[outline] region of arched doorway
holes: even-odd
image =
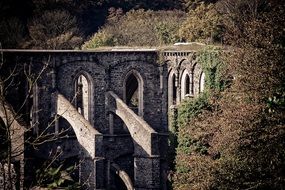
[[[143,116],[143,82],[142,78],[139,74],[139,73],[133,70],[127,74],[124,84],[124,100],[125,102],[129,107],[131,109],[137,114],[140,116]]]

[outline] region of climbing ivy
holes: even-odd
[[[224,68],[223,62],[222,59],[222,51],[219,47],[208,46],[202,50],[198,53],[198,63],[201,64],[203,71],[205,74],[205,88],[206,92],[208,92],[212,90],[217,91],[221,91],[225,89],[225,88],[228,84],[224,78],[223,80],[222,72]]]
[[[176,149],[175,170],[176,176],[187,176],[191,170],[191,166],[186,158],[191,155],[208,155],[209,144],[207,139],[210,135],[202,129],[198,129],[198,126],[195,125],[193,121],[200,115],[205,112],[210,112],[214,109],[217,109],[212,104],[213,97],[219,94],[226,86],[224,81],[226,81],[223,74],[223,70],[224,68],[222,58],[222,52],[219,48],[213,47],[206,47],[206,48],[197,53],[198,59],[198,63],[200,64],[205,75],[205,91],[196,98],[192,99],[187,99],[180,104],[177,109],[177,117],[175,121],[172,121],[172,123],[176,123],[177,127],[176,131],[178,144]]]
[[[199,96],[199,97],[195,99],[191,99],[183,102],[179,105],[178,112],[178,125],[179,127],[183,127],[187,125],[191,119],[200,114],[203,109],[209,108],[208,97],[209,96],[205,93],[204,93]]]
[[[177,153],[177,152],[188,155],[194,152],[200,154],[207,154],[207,145],[200,141],[202,140],[192,136],[194,135],[189,133],[188,128],[193,126],[189,126],[190,121],[196,117],[204,111],[202,110],[211,110],[211,105],[209,102],[209,97],[211,97],[211,94],[216,94],[221,91],[226,87],[223,76],[222,72],[223,68],[223,64],[221,56],[223,51],[219,48],[211,46],[207,46],[197,54],[198,62],[200,64],[205,75],[205,91],[196,98],[192,99],[187,99],[180,104],[177,108],[171,110],[169,114],[170,136],[169,140],[170,148],[170,153],[171,157]],[[179,162],[176,157],[176,169],[178,172],[188,172],[187,164],[183,164],[181,160]]]

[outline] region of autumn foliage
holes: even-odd
[[[208,89],[207,106],[202,107],[195,117],[188,117],[188,120],[179,126],[177,155],[176,160],[176,172],[173,178],[174,189],[274,189],[283,189],[285,184],[285,154],[284,150],[285,140],[285,93],[284,89],[285,79],[284,48],[284,29],[281,23],[284,23],[284,6],[279,4],[273,4],[269,1],[257,1],[251,2],[240,0],[242,1],[224,1],[220,10],[226,10],[224,24],[227,43],[232,45],[232,49],[222,59],[225,66],[223,71],[231,75],[233,79],[230,87],[222,91],[218,92],[212,89]],[[186,114],[182,105],[179,112]],[[189,106],[198,105],[199,99]]]

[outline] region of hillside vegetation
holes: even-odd
[[[149,47],[154,46],[162,46],[174,44],[176,42],[185,42],[194,41],[207,43],[211,43],[221,42],[222,37],[221,20],[221,15],[215,10],[215,6],[212,4],[206,4],[202,2],[196,9],[192,9],[187,13],[179,10],[157,11],[138,9],[140,10],[132,10],[124,14],[122,9],[110,9],[108,18],[106,23],[83,45],[82,49],[95,48],[105,46],[145,46]]]
[[[175,172],[171,179],[173,183],[173,188],[181,190],[198,189],[226,189],[285,189],[285,154],[284,150],[285,140],[285,90],[284,37],[284,26],[279,24],[284,22],[284,5],[277,4],[267,1],[258,1],[254,2],[242,1],[235,2],[225,1],[222,5],[225,11],[224,16],[226,16],[224,21],[225,37],[228,43],[236,48],[230,52],[218,52],[210,49],[200,53],[199,58],[205,71],[209,71],[206,80],[208,90],[197,99],[185,102],[178,108],[178,140],[177,155],[175,161]],[[219,62],[215,61],[218,56]]]
[[[184,101],[178,108],[177,118],[173,117],[172,124],[176,127],[170,140],[177,140],[177,147],[172,147],[169,177],[169,188],[180,190],[235,190],[240,189],[255,190],[264,189],[268,190],[285,189],[285,63],[284,58],[285,32],[284,28],[285,18],[285,6],[283,1],[271,0],[257,0],[253,1],[243,0],[158,0],[148,1],[122,0],[118,1],[104,0],[97,1],[89,0],[64,0],[60,1],[48,0],[28,0],[19,2],[15,0],[5,0],[0,2],[0,48],[64,49],[87,49],[108,46],[161,46],[170,45],[176,42],[202,42],[209,45],[227,46],[229,50],[225,51],[215,46],[210,46],[203,50],[198,51],[198,59],[206,76],[206,91],[196,99]]]
[[[218,0],[183,0],[179,1],[171,0],[155,0],[151,1],[145,0],[122,0],[118,1],[102,0],[98,1],[88,0],[76,1],[78,0],[62,0],[58,1],[50,0],[25,0],[21,1],[13,0],[4,0],[0,2],[0,39],[1,47],[6,48],[47,49],[76,49],[85,48],[94,48],[104,46],[126,45],[131,46],[158,46],[171,44],[181,41],[193,41],[197,40],[209,43],[216,41],[220,41],[221,37],[219,33],[221,32],[219,16],[212,3]]]
[[[186,18],[186,14],[181,11],[146,11],[141,9],[137,10],[132,10],[128,12],[124,15],[122,15],[122,9],[110,11],[108,19],[106,24],[88,41],[83,45],[83,48],[94,48],[104,46],[159,46],[168,44],[172,44],[179,41],[178,31],[179,27]]]

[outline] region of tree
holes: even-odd
[[[180,128],[178,137],[179,147],[177,151],[176,163],[177,169],[174,182],[175,189],[284,189],[284,175],[285,159],[284,150],[285,144],[284,140],[285,134],[285,94],[284,81],[285,77],[284,52],[284,32],[282,24],[284,20],[284,5],[272,3],[272,1],[229,1],[221,2],[220,10],[225,10],[224,15],[225,34],[228,44],[232,45],[231,51],[227,52],[223,59],[225,63],[227,73],[232,75],[233,79],[230,87],[221,93],[212,93],[207,101],[211,107],[199,111],[195,118],[191,118]]]
[[[14,0],[8,1],[4,0],[0,2],[0,39],[1,47],[6,48],[16,48],[20,47],[22,42],[25,40],[26,36],[25,29],[25,25],[23,22],[23,16],[26,12],[22,10],[16,10],[16,7],[15,9],[17,3],[23,8],[27,8],[26,3],[22,2],[15,2]]]
[[[207,5],[203,3],[202,3],[194,9],[190,10],[187,16],[187,19],[183,22],[181,27],[179,31],[179,36],[186,41],[197,41],[206,42],[206,43],[218,41],[219,42],[221,38],[221,33],[222,29],[221,24],[221,17],[216,10],[214,5],[212,4]]]
[[[32,39],[31,43],[33,48],[46,49],[73,49],[79,46],[82,40],[82,39],[78,34],[78,29],[76,25],[76,21],[75,17],[70,14],[69,12],[60,10],[53,10],[51,11],[47,10],[42,14],[35,17],[30,22],[28,26],[31,39]]]
[[[82,48],[90,48],[99,47],[95,44],[100,44],[104,41],[107,43],[101,45],[106,46],[110,45],[133,46],[159,46],[173,43],[177,42],[179,38],[177,34],[178,29],[181,23],[184,19],[185,14],[180,11],[146,11],[141,9],[139,10],[132,10],[128,12],[123,16],[120,10],[119,13],[114,15],[114,11],[109,17],[107,23],[103,26],[99,32],[92,37],[90,41],[85,42]]]
[[[217,0],[181,0],[181,3],[184,10],[188,11],[196,9],[197,7],[204,3],[204,4],[208,4],[217,2]]]
[[[37,114],[41,112],[34,104],[37,94],[37,84],[39,83],[42,76],[46,75],[52,63],[49,56],[43,64],[33,64],[31,63],[21,64],[17,61],[7,62],[7,60],[12,59],[9,55],[5,55],[1,50],[0,69],[0,149],[0,168],[1,188],[3,184],[4,190],[8,190],[23,187],[23,178],[22,173],[27,162],[24,163],[24,153],[34,150],[46,143],[55,141],[65,136],[67,132],[70,128],[65,129],[58,132],[54,132],[54,126],[59,116],[49,118],[49,123],[45,126],[39,126],[35,119]],[[72,172],[75,168],[71,168],[68,170],[64,170],[69,166],[60,166],[55,164],[64,164],[57,161],[62,152],[59,150],[53,150],[50,154],[51,161],[48,161],[42,164],[37,163],[33,163],[33,168],[37,169],[38,178],[33,178],[34,181],[30,181],[25,185],[30,185],[29,183],[36,185],[50,185],[58,187],[66,184],[65,181],[71,181],[68,172]],[[40,180],[43,175],[46,181]],[[39,164],[39,168],[36,168],[36,164]]]

